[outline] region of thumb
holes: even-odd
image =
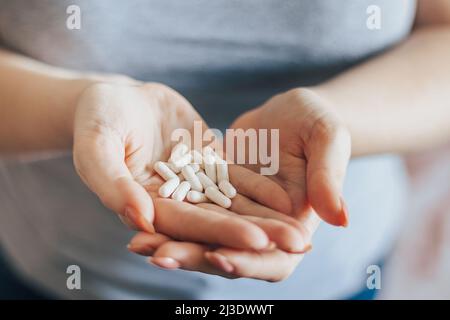
[[[350,136],[347,130],[338,124],[332,119],[319,119],[315,125],[310,138],[307,144],[306,152],[307,160],[307,193],[308,199],[312,207],[323,220],[331,224],[339,226],[348,226],[348,214],[345,202],[342,197],[342,189],[347,166],[351,155],[351,143]]]
[[[100,199],[105,206],[118,214],[122,221],[132,228],[149,232],[154,232],[153,222],[154,216],[153,202],[144,187],[134,180],[125,162],[125,148],[120,138],[112,134],[102,133],[94,137],[75,137],[74,146],[74,164],[77,171],[81,178],[87,185]]]

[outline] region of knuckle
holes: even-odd
[[[293,88],[286,92],[286,93],[289,97],[303,101],[308,94],[309,92],[309,90],[304,88]]]
[[[325,116],[320,116],[314,123],[312,129],[312,138],[314,139],[318,139],[327,141],[332,140],[334,136],[336,133],[336,129],[337,129],[335,125],[329,118]]]
[[[340,122],[337,118],[330,114],[326,114],[318,117],[318,119],[314,123],[312,128],[312,132],[311,136],[315,139],[319,139],[322,141],[333,141],[337,140],[346,142],[350,142],[350,134],[346,126]]]

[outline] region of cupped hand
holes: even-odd
[[[264,250],[246,250],[233,248],[225,246],[214,246],[188,241],[178,241],[160,233],[151,234],[144,232],[140,232],[131,239],[128,249],[138,254],[149,257],[149,262],[162,268],[171,270],[178,269],[200,272],[232,279],[241,277],[274,282],[283,280],[290,276],[307,252],[311,249],[311,245],[307,245],[300,251],[296,253],[290,252],[281,246],[275,246],[269,247]],[[292,221],[279,219],[297,227],[302,226],[296,230],[301,230],[303,243],[309,243],[310,238],[317,228],[320,220],[316,214],[312,213],[297,220]],[[274,224],[265,230],[280,242],[295,241],[299,236],[294,232],[286,232],[281,224]],[[225,209],[221,209],[224,214],[234,215]],[[207,209],[211,204],[202,204]]]
[[[286,190],[290,197],[292,204],[292,211],[290,215],[296,218],[301,217],[313,209],[325,221],[336,226],[348,226],[348,214],[342,194],[342,189],[347,166],[351,155],[351,141],[349,131],[339,118],[334,106],[310,89],[302,88],[291,90],[273,97],[260,107],[247,112],[236,120],[231,127],[245,129],[274,129],[279,130],[279,169],[277,173],[270,177]],[[247,167],[259,172],[261,164]]]
[[[85,90],[79,99],[75,114],[74,127],[74,164],[81,178],[100,199],[104,205],[116,213],[128,226],[151,233],[157,231],[178,240],[201,242],[236,248],[260,250],[272,246],[271,241],[290,251],[297,252],[303,249],[300,234],[286,222],[279,226],[279,221],[253,217],[260,210],[269,215],[278,215],[277,210],[289,204],[289,199],[282,188],[268,179],[242,167],[234,166],[229,170],[240,195],[234,200],[232,210],[235,215],[224,215],[218,206],[203,207],[170,199],[159,198],[154,191],[158,188],[161,181],[154,177],[152,167],[154,162],[163,159],[167,159],[175,142],[170,140],[173,130],[180,128],[193,129],[194,121],[201,121],[200,117],[186,99],[175,91],[163,85],[155,83],[97,83]],[[274,228],[270,222],[277,225],[283,233],[294,234],[289,241],[281,240],[271,235],[270,228]],[[263,189],[256,189],[251,186],[255,183],[267,186]],[[270,201],[272,195],[276,195],[280,200],[276,202]]]
[[[303,89],[295,89],[274,97],[262,106],[247,113],[236,120],[232,127],[244,129],[278,129],[280,134],[279,149],[280,170],[271,178],[286,190],[291,202],[289,216],[294,218],[295,223],[290,223],[302,232],[303,240],[310,241],[320,222],[319,214],[326,221],[335,225],[348,225],[348,215],[342,195],[342,187],[346,169],[350,156],[351,143],[349,133],[329,104],[311,90]],[[153,255],[152,262],[164,268],[179,268],[219,275],[230,278],[245,277],[271,281],[279,281],[289,276],[301,260],[304,255],[284,251],[279,248],[259,252],[233,249],[224,247],[215,248],[188,242],[178,242],[159,234],[151,235],[140,233],[131,240],[130,245],[132,250],[143,255]],[[258,172],[261,165],[248,166]]]

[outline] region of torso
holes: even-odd
[[[7,47],[47,63],[74,69],[128,74],[141,80],[162,82],[174,87],[187,97],[212,126],[222,128],[244,110],[257,106],[272,95],[293,87],[319,82],[395,44],[408,35],[414,18],[415,1],[367,0],[350,0],[343,3],[329,0],[299,1],[256,0],[252,1],[207,0],[187,1],[158,1],[18,0],[14,1],[0,0],[0,37]],[[71,297],[116,297],[301,298],[339,297],[351,292],[365,275],[365,267],[382,256],[390,245],[399,217],[406,183],[400,161],[392,156],[357,160],[350,165],[346,188],[353,223],[345,233],[323,225],[315,237],[314,250],[290,279],[280,284],[270,284],[249,280],[230,281],[197,273],[167,272],[151,268],[138,257],[126,252],[125,246],[132,233],[125,230],[118,220],[83,186],[73,169],[69,156],[31,162],[3,163],[0,169],[0,229],[1,239],[17,268],[32,279],[53,292]],[[88,280],[82,292],[70,292],[65,288],[66,266],[73,263],[81,265]],[[82,17],[81,31],[66,29],[66,7],[70,4],[80,5]],[[374,3],[382,9],[381,30],[373,31],[366,27],[366,8]],[[354,252],[353,243],[367,243],[363,252]]]

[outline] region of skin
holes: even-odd
[[[279,185],[262,176],[240,166],[230,166],[230,175],[239,188],[240,196],[231,209],[230,214],[223,214],[219,206],[213,205],[205,207],[158,197],[157,192],[163,181],[155,175],[152,169],[154,163],[161,159],[167,159],[174,144],[170,139],[172,132],[179,127],[193,130],[194,121],[203,121],[188,101],[175,91],[163,85],[155,83],[128,85],[103,83],[90,86],[83,92],[77,104],[74,120],[74,161],[75,167],[81,178],[91,190],[97,194],[105,206],[116,212],[127,225],[135,229],[152,233],[156,230],[175,239],[220,245],[240,249],[262,250],[272,245],[271,241],[290,252],[302,252],[305,245],[300,232],[288,224],[273,219],[269,220],[256,216],[251,219],[245,216],[263,211],[275,215],[281,215],[276,208],[283,208],[283,203],[289,203],[286,193]],[[284,238],[274,236],[274,223],[280,233],[292,235]],[[273,194],[281,200],[275,203],[269,200]],[[252,187],[254,183],[268,186],[257,189]]]
[[[341,194],[346,169],[351,153],[350,134],[342,124],[337,115],[329,111],[327,103],[312,91],[305,89],[296,89],[274,97],[261,106],[241,116],[233,123],[232,128],[280,129],[280,167],[278,173],[270,178],[283,188],[289,196],[291,207],[290,216],[300,223],[298,227],[309,243],[320,222],[319,215],[327,222],[337,225],[347,225],[348,215]],[[198,271],[217,273],[208,266],[213,263],[223,273],[228,273],[233,277],[244,277],[275,281],[279,281],[287,277],[301,260],[303,255],[288,252],[279,246],[273,250],[257,251],[246,251],[227,248],[211,248],[193,243],[176,242],[166,237],[153,240],[151,236],[141,233],[131,240],[130,250],[143,255],[153,254],[151,262],[164,268],[181,268],[194,271],[192,257],[204,257],[204,261],[198,261]],[[259,165],[248,167],[258,173]]]
[[[450,3],[445,0],[431,1],[419,0],[415,29],[409,38],[397,47],[322,84],[311,88],[302,88],[287,92],[273,98],[262,106],[237,119],[234,126],[268,128],[279,126],[282,119],[285,137],[295,137],[297,131],[301,131],[303,137],[312,134],[307,119],[319,121],[322,135],[328,141],[329,153],[325,147],[315,154],[329,154],[320,163],[310,150],[317,150],[302,143],[309,140],[299,138],[298,149],[285,155],[285,160],[281,159],[281,163],[289,163],[279,171],[291,172],[301,179],[296,180],[310,204],[324,220],[331,222],[338,217],[335,210],[345,168],[348,144],[345,131],[350,132],[352,157],[390,152],[397,153],[408,153],[424,151],[447,142],[450,138],[450,110],[448,103],[450,96],[449,84],[450,64],[447,58],[450,53]],[[213,250],[190,243],[178,243],[166,238],[158,243],[152,237],[139,234],[130,243],[148,246],[146,255],[153,254],[153,263],[165,268],[178,268],[222,275],[226,273],[230,277],[247,277],[271,281],[279,281],[288,277],[302,259],[303,255],[287,253],[280,250],[260,253],[224,248]],[[320,222],[314,210],[299,215],[299,220],[312,235]],[[312,178],[313,167],[322,169],[321,179]],[[290,129],[290,119],[304,119],[296,123],[299,127]],[[287,181],[278,181],[291,195],[296,194],[287,187]],[[316,190],[322,189],[325,193],[315,198]],[[216,266],[217,270],[211,270],[208,263]],[[275,112],[271,110],[284,110],[285,114]],[[321,206],[320,199],[326,200]],[[324,183],[328,181],[328,188]]]
[[[149,256],[154,264],[169,269],[177,268],[221,275],[229,278],[246,277],[270,281],[279,281],[289,276],[310,247],[311,238],[321,219],[336,225],[346,225],[348,216],[340,193],[349,156],[390,152],[416,152],[442,143],[450,138],[450,109],[445,103],[450,100],[449,80],[450,64],[447,58],[450,53],[450,9],[447,0],[421,1],[418,10],[417,27],[408,40],[392,50],[346,72],[327,82],[312,88],[300,88],[278,95],[235,121],[234,127],[283,128],[280,173],[264,184],[270,192],[260,194],[250,185],[259,175],[240,181],[239,169],[249,176],[254,168],[234,167],[231,179],[245,196],[228,211],[208,204],[195,206],[163,199],[152,199],[152,195],[159,182],[150,179],[152,162],[167,154],[169,146],[165,133],[168,128],[187,127],[198,116],[186,100],[171,89],[159,84],[143,84],[119,75],[84,74],[52,67],[6,51],[0,51],[0,153],[13,156],[19,153],[73,149],[75,165],[82,179],[108,208],[112,209],[129,225],[145,231],[137,234],[130,243],[129,250]],[[186,219],[181,227],[172,227],[179,217]],[[180,111],[175,113],[164,112],[168,107]],[[221,230],[225,236],[219,238],[214,230]],[[203,232],[193,232],[199,227]]]

